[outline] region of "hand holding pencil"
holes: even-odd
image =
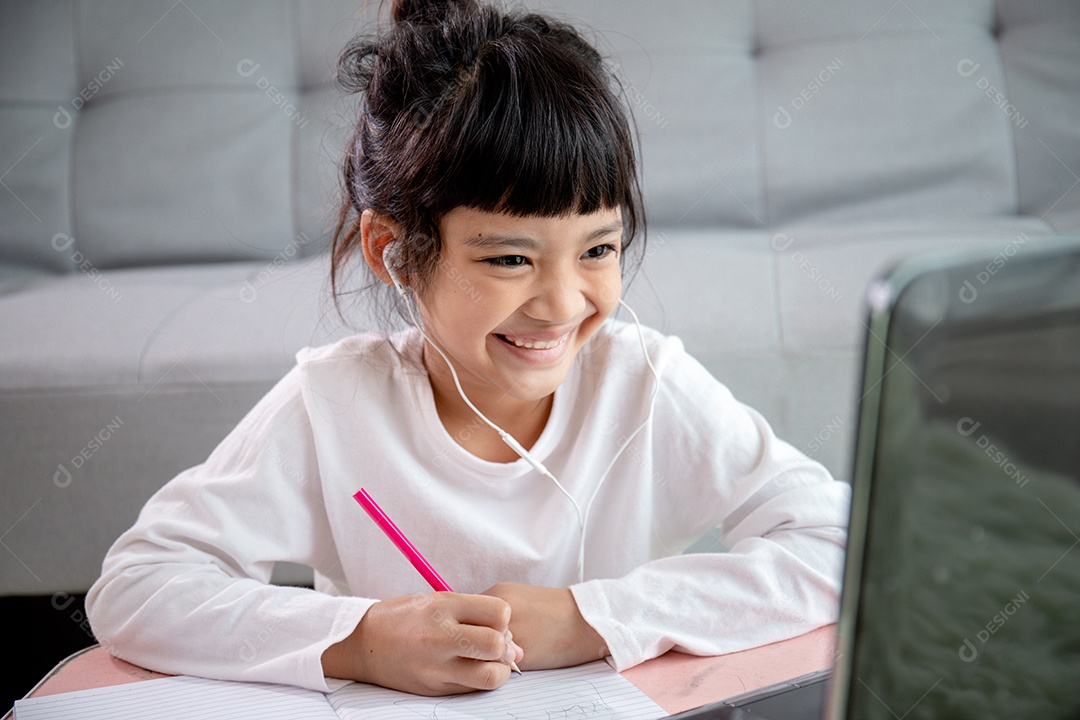
[[[350,635],[326,649],[321,657],[323,674],[328,677],[357,681],[424,696],[452,695],[501,687],[511,676],[510,661],[524,657],[519,647],[508,637],[510,605],[498,598],[462,593],[434,592],[393,597],[378,601],[369,608]]]
[[[375,501],[365,489],[361,488],[353,497],[360,504],[372,519],[432,587],[435,591],[453,593],[452,589]],[[508,611],[506,620],[500,624],[505,626],[505,633],[507,640],[507,654],[504,659],[514,672],[521,673],[514,658],[519,654],[520,648],[513,642],[508,629]]]

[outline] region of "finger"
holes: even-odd
[[[512,631],[507,630],[504,636],[508,645],[514,652],[514,658],[505,661],[509,662],[519,662],[523,659],[524,653],[523,649],[513,639]]]
[[[524,652],[523,648],[516,643],[512,641],[509,644],[514,653],[514,657],[512,659],[512,663],[520,663],[524,658]]]
[[[452,637],[454,654],[462,658],[473,660],[507,662],[514,660],[516,656],[516,645],[506,639],[503,633],[487,627],[472,625],[458,625]]]
[[[469,690],[494,690],[505,684],[512,674],[509,665],[501,662],[491,662],[471,660],[464,658],[460,658],[449,665],[448,682],[454,685],[460,686]]]
[[[509,629],[509,625],[511,610],[509,603],[502,599],[490,596],[465,594],[454,594],[450,604],[450,611],[461,624],[484,626],[503,632]]]

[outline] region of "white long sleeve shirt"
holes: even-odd
[[[674,649],[696,654],[722,654],[791,637],[835,620],[850,489],[789,445],[776,439],[761,415],[741,404],[683,349],[680,340],[645,331],[650,355],[661,379],[652,420],[630,443],[597,491],[597,484],[624,439],[647,417],[652,384],[634,327],[611,321],[585,347],[555,396],[548,424],[530,451],[557,477],[583,508],[597,492],[587,520],[584,583],[577,576],[580,530],[574,508],[556,486],[523,460],[499,464],[479,459],[460,446],[441,424],[421,360],[422,340],[415,330],[389,335],[365,334],[297,353],[298,364],[251,411],[203,463],[180,474],[149,499],[135,525],[115,542],[86,601],[95,635],[117,656],[158,671],[228,679],[287,683],[324,691],[339,685],[322,674],[322,651],[350,634],[377,599],[431,590],[351,497],[365,487],[457,592],[480,592],[502,580],[571,589],[584,619],[603,637],[618,670]],[[268,585],[277,561],[306,564],[315,569],[315,590]],[[728,552],[681,554],[713,528],[719,528]]]

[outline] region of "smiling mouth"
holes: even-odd
[[[518,348],[534,350],[548,350],[556,348],[563,344],[569,335],[569,333],[557,339],[548,341],[536,340],[526,340],[513,338],[500,334],[496,333],[495,337],[506,343]]]

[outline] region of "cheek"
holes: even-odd
[[[598,309],[606,314],[614,309],[618,304],[622,290],[621,273],[617,267],[613,272],[604,274],[598,281],[595,286],[595,301],[598,305]]]

